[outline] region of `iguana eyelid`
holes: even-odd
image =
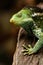
[[[16,16],[20,18],[21,16],[22,18],[22,14],[21,13],[17,15]]]

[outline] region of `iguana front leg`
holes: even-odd
[[[31,45],[28,45],[28,47],[24,45],[22,46],[26,49],[23,50],[24,56],[26,54],[30,55],[37,52],[43,45],[43,32],[39,31],[41,30],[39,28],[36,32],[36,29],[35,32],[34,32],[37,37],[39,37],[39,38],[35,45],[34,46],[33,48]]]

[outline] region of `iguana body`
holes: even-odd
[[[37,52],[43,45],[43,11],[40,9],[33,7],[27,8],[29,7],[26,7],[24,8],[20,11],[18,13],[14,14],[10,20],[10,22],[12,22],[16,25],[23,27],[28,33],[28,35],[31,35],[31,30],[32,32],[38,39],[38,40],[34,46],[33,49],[31,45],[28,46],[30,47],[23,46],[27,49],[24,50],[26,54],[30,54],[29,55]]]

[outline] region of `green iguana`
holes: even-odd
[[[32,30],[32,32],[38,39],[35,45],[34,46],[33,48],[30,44],[28,47],[24,45],[25,49],[24,51],[26,51],[23,53],[28,54],[29,54],[29,55],[37,52],[43,45],[43,10],[40,9],[36,7],[25,7],[17,13],[13,15],[11,19],[10,18],[10,22],[13,22],[15,25],[23,27],[25,30],[26,31],[28,32],[28,35],[32,35],[30,34],[31,32]]]

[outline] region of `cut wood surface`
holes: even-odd
[[[33,47],[35,42],[34,37],[28,37],[27,32],[25,31],[21,28],[19,32],[18,37],[17,44],[16,51],[13,57],[13,61],[12,65],[43,65],[43,48],[42,48],[35,54],[29,55],[31,56],[27,55],[24,56],[22,52],[23,48],[22,45],[25,44],[26,45],[31,44]]]

